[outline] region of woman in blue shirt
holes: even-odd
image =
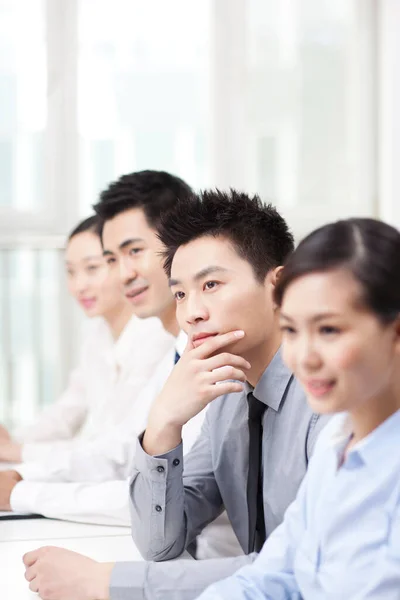
[[[321,413],[337,413],[320,436],[307,474],[296,499],[287,511],[282,525],[270,536],[255,562],[201,594],[201,600],[243,599],[252,600],[400,600],[400,233],[389,225],[370,219],[350,219],[322,227],[307,237],[289,259],[275,291],[275,299],[281,310],[284,359],[304,387],[312,410]]]

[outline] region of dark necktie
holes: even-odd
[[[248,403],[249,452],[249,466],[247,486],[247,494],[249,525],[249,541],[248,552],[260,551],[265,540],[265,529],[263,500],[262,477],[262,418],[267,406],[249,393],[247,397]]]
[[[176,350],[175,353],[174,364],[177,364],[178,360],[179,362],[180,356],[179,354]]]

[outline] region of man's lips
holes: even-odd
[[[322,397],[329,393],[333,388],[336,382],[332,379],[310,379],[304,381],[304,385],[309,393],[315,397]]]
[[[129,290],[125,295],[128,300],[133,301],[137,300],[148,288],[148,286],[142,286],[142,287]]]
[[[215,333],[199,333],[192,336],[192,343],[194,347],[198,347],[208,339],[217,335],[219,335]]]

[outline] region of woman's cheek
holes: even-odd
[[[340,345],[335,349],[335,353],[332,357],[335,363],[335,365],[338,369],[345,370],[350,369],[357,366],[360,361],[362,357],[363,352],[362,348],[359,344],[353,343],[349,343],[347,344]]]

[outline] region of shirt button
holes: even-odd
[[[180,464],[180,460],[177,458],[173,460],[173,466],[178,466]]]
[[[160,473],[164,473],[165,469],[164,467],[160,465],[161,466],[157,466],[157,471]]]
[[[160,505],[156,505],[155,508],[156,511],[158,512],[162,512],[162,507]]]

